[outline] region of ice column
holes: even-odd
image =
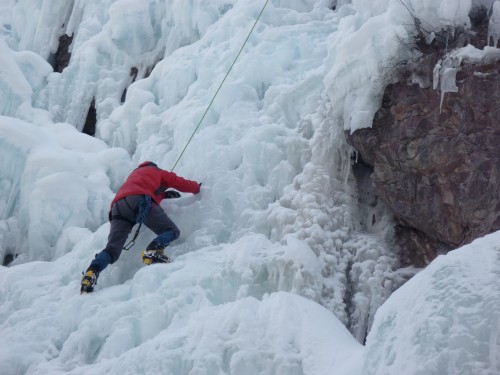
[[[435,90],[440,82],[441,99],[440,106],[440,111],[442,106],[445,92],[458,92],[458,88],[456,84],[456,75],[461,62],[461,59],[455,56],[447,55],[444,60],[439,60],[434,69],[433,74],[433,87]]]
[[[491,37],[493,40],[493,46],[496,47],[500,38],[500,1],[498,0],[493,3],[492,9],[492,13],[489,20],[488,32],[487,45],[490,45]]]

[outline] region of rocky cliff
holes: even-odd
[[[402,265],[425,266],[440,252],[455,248],[500,228],[500,61],[483,65],[462,64],[457,74],[458,93],[446,93],[441,107],[441,93],[430,85],[422,85],[423,81],[432,82],[432,70],[438,58],[438,52],[422,57],[419,63],[420,84],[397,83],[388,86],[385,91],[382,107],[375,116],[372,128],[358,130],[349,136],[349,141],[358,152],[362,161],[373,168],[372,181],[378,197],[383,200],[394,215],[397,223],[396,236],[400,246]]]

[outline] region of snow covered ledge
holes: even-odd
[[[456,84],[456,75],[462,62],[478,65],[484,65],[493,63],[500,60],[500,48],[486,46],[483,50],[480,50],[471,45],[466,46],[449,52],[444,58],[439,60],[435,66],[433,73],[433,88],[437,89],[439,85],[441,93],[441,107],[442,105],[445,92],[458,92],[458,87]]]
[[[456,76],[458,69],[463,61],[467,63],[478,65],[483,65],[493,63],[500,60],[500,49],[496,48],[500,37],[500,0],[496,0],[491,7],[491,14],[489,18],[488,26],[487,45],[482,51],[471,45],[451,51],[444,58],[439,60],[435,66],[433,74],[433,88],[436,90],[440,82],[441,100],[441,108],[443,101],[445,92],[458,92],[458,88],[456,84]],[[492,40],[493,46],[489,46]]]

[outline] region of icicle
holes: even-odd
[[[435,67],[433,71],[433,88],[437,90],[438,83],[440,83],[441,98],[440,105],[440,111],[441,111],[444,98],[444,94],[447,92],[458,92],[458,88],[456,84],[456,76],[459,67],[461,63],[461,59],[460,57],[448,55],[443,60],[439,60]]]
[[[487,44],[489,47],[491,38],[493,39],[493,47],[497,47],[498,42],[500,38],[500,0],[496,0],[492,7],[492,13],[489,20],[488,33]]]
[[[457,68],[450,66],[444,66],[441,72],[441,83],[440,87],[441,93],[440,110],[441,112],[445,92],[458,92],[458,88],[456,85],[456,78]]]
[[[440,59],[436,64],[433,71],[433,89],[436,90],[438,86],[439,82],[440,73],[441,69],[442,59]]]
[[[434,40],[436,36],[435,33],[436,32],[432,32],[426,35],[426,43],[430,45]]]

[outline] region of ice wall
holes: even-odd
[[[52,260],[56,256],[55,245],[64,229],[73,226],[95,229],[106,220],[109,202],[112,197],[110,177],[114,177],[113,173],[109,174],[108,170],[128,161],[128,156],[120,150],[110,149],[101,141],[84,136],[73,127],[67,124],[54,124],[41,127],[9,117],[0,116],[0,157],[2,164],[0,212],[2,221],[1,230],[0,257],[2,261],[7,254],[16,255],[15,264],[35,260]]]
[[[164,207],[181,229],[181,238],[168,249],[176,259],[172,267],[141,268],[138,251],[130,251],[99,277],[98,293],[86,303],[74,296],[81,274],[94,254],[105,246],[107,233],[106,212],[114,190],[136,164],[149,158],[168,170],[177,159],[263,6],[255,1],[148,1],[74,1],[71,12],[50,10],[73,37],[71,64],[61,73],[48,73],[42,57],[15,60],[21,43],[33,51],[40,51],[42,40],[5,31],[7,60],[22,84],[5,85],[19,102],[4,120],[4,161],[13,161],[0,185],[5,194],[0,232],[3,249],[14,249],[26,257],[17,259],[9,269],[1,268],[3,333],[11,344],[0,361],[4,368],[17,364],[16,370],[42,373],[50,370],[106,372],[124,370],[123,358],[141,358],[157,346],[172,350],[166,358],[163,350],[155,350],[155,359],[187,372],[205,365],[222,372],[263,370],[273,373],[326,373],[349,352],[328,363],[328,352],[311,353],[310,343],[318,340],[328,348],[337,348],[313,327],[292,318],[305,309],[355,352],[360,347],[338,330],[340,320],[362,342],[380,305],[416,270],[398,271],[398,255],[389,241],[391,222],[382,214],[368,221],[358,207],[357,192],[350,170],[351,149],[346,145],[344,131],[370,125],[381,98],[387,59],[404,58],[398,40],[412,35],[410,12],[398,1],[355,1],[331,11],[331,1],[271,0],[247,45],[175,172],[204,183],[202,194],[186,204],[166,201]],[[409,8],[432,25],[464,25],[467,1],[460,1],[454,11],[449,1],[424,2],[408,1]],[[269,320],[270,310],[285,321],[272,320],[282,331],[291,330],[290,336],[279,336],[260,353],[252,343],[269,341],[272,328],[254,323]],[[80,134],[91,99],[95,98],[98,119],[96,140]],[[15,10],[46,19],[42,3],[18,2]],[[43,41],[49,46],[60,30],[42,26]],[[206,359],[209,343],[197,350],[198,339],[217,343],[214,357]],[[148,243],[153,233],[143,229],[135,250]],[[219,325],[198,324],[201,316],[213,316]],[[137,305],[156,313],[143,320]],[[129,360],[139,364],[139,373],[153,364]],[[35,113],[28,122],[11,118]],[[295,303],[314,307],[285,309]],[[24,60],[34,61],[31,76]],[[215,330],[231,328],[228,337]],[[137,67],[136,83],[129,72]],[[220,317],[230,315],[227,325]],[[28,110],[18,110],[26,102]]]
[[[392,273],[397,266],[397,259],[376,228],[360,228],[355,223],[353,181],[349,179],[350,151],[343,138],[343,128],[337,124],[338,112],[332,105],[330,82],[324,79],[337,63],[340,77],[350,60],[337,59],[336,44],[354,30],[341,23],[352,17],[362,24],[367,20],[350,5],[341,6],[337,13],[330,10],[328,2],[285,1],[270,3],[242,55],[209,112],[205,122],[179,165],[179,174],[203,181],[206,190],[197,212],[174,216],[182,230],[181,240],[192,250],[237,240],[253,233],[261,233],[284,245],[295,238],[306,243],[319,258],[321,271],[318,279],[306,277],[296,290],[329,308],[363,340],[377,308],[391,291],[402,283],[402,278]],[[95,97],[98,121],[97,136],[110,145],[127,151],[135,163],[146,159],[155,160],[166,168],[172,166],[234,58],[263,4],[247,1],[193,2],[187,10],[184,3],[157,1],[131,5],[128,1],[88,2],[75,1],[71,12],[56,12],[67,33],[74,33],[69,66],[61,73],[41,75],[41,87],[26,97],[45,116],[46,122],[65,120],[81,129],[90,101]],[[42,226],[30,221],[59,209],[56,205],[38,206],[21,220],[28,220],[30,248],[24,252],[48,260],[65,252],[54,248],[54,238],[70,226],[96,227],[103,223],[105,204],[96,212],[81,190],[82,181],[74,187],[77,198],[72,199],[84,214],[78,219],[61,207],[53,223]],[[120,97],[132,79],[129,72],[132,67],[138,68],[137,81],[128,88],[125,101],[121,106]],[[18,3],[15,11],[38,12],[38,6]],[[21,45],[21,37],[12,32],[7,39],[12,47]],[[339,94],[351,90],[351,84],[345,80]],[[62,177],[68,169],[55,163],[54,173],[59,167]],[[128,171],[131,165],[124,163],[118,174]],[[161,58],[148,77],[139,80]],[[47,186],[64,182],[53,177]],[[32,38],[33,50],[38,50],[38,39]],[[349,75],[364,70],[357,66]]]
[[[33,52],[27,51],[16,52],[10,49],[3,39],[0,39],[0,114],[29,120],[34,122],[41,121],[45,121],[51,117],[48,114],[42,111],[32,108],[32,103],[38,94],[46,84],[46,78],[52,70],[49,64]]]
[[[26,1],[16,3],[12,13],[12,31],[7,39],[15,50],[31,50],[49,60],[56,51],[59,36],[66,34],[73,37],[69,52],[72,54],[69,66],[61,73],[52,74],[42,96],[36,101],[36,105],[51,111],[55,120],[74,124],[80,131],[83,127],[88,110],[93,99],[95,98],[98,119],[107,118],[112,110],[120,105],[123,92],[133,80],[147,75],[158,61],[178,48],[191,43],[202,35],[208,27],[232,6],[232,1],[220,1],[170,2],[159,0],[140,3],[126,0],[107,0],[105,1],[59,1],[54,7],[54,2],[44,1],[31,4]],[[38,22],[26,21],[31,16]],[[30,24],[28,30],[23,29],[25,24]]]
[[[210,111],[201,131],[190,146],[197,153],[180,162],[180,171],[187,176],[196,176],[210,187],[198,218],[178,219],[191,238],[204,238],[207,243],[194,242],[196,247],[234,241],[252,231],[268,234],[275,241],[285,242],[290,235],[306,241],[321,260],[323,271],[319,282],[313,281],[315,300],[332,309],[344,323],[353,326],[360,341],[366,333],[378,306],[402,281],[393,271],[397,266],[397,256],[390,251],[383,237],[371,235],[381,229],[357,227],[352,193],[353,183],[349,178],[350,151],[343,139],[343,129],[369,126],[378,105],[381,82],[377,79],[383,71],[385,56],[397,53],[396,35],[406,35],[407,31],[401,25],[410,17],[402,5],[384,1],[376,6],[361,1],[339,7],[338,12],[330,12],[323,3],[292,2],[270,3],[248,45]],[[150,158],[167,167],[173,164],[230,64],[262,5],[244,1],[194,2],[188,8],[176,2],[153,1],[139,4],[123,1],[75,2],[70,13],[61,8],[53,14],[59,24],[64,24],[65,32],[74,34],[70,65],[61,73],[50,74],[42,91],[35,95],[34,105],[48,110],[56,121],[64,120],[81,129],[91,100],[95,97],[98,120],[97,135],[109,144],[127,150],[136,162]],[[28,46],[36,52],[41,48],[39,39],[31,37],[11,33],[11,46]],[[139,78],[161,58],[150,76],[131,85],[122,106],[119,98],[132,79],[130,69],[136,66]],[[14,10],[46,17],[47,13],[38,13],[45,3],[34,5],[19,3]],[[50,42],[59,33],[42,27],[46,42]],[[418,9],[419,14],[431,13],[437,8],[429,5]],[[19,16],[13,22],[19,29]],[[368,229],[368,235],[357,232]]]
[[[34,52],[45,60],[49,60],[52,54],[56,52],[59,42],[59,37],[65,33],[67,24],[66,22],[73,7],[75,2],[74,0],[44,0],[35,2],[27,0],[17,0],[12,3],[10,10],[11,14],[9,35],[8,40],[13,48],[19,51],[28,50]]]

